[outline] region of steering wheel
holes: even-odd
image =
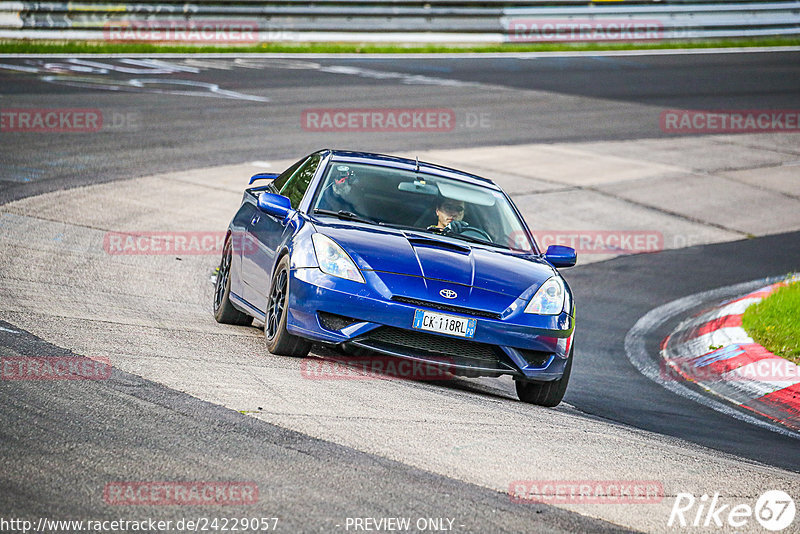
[[[459,233],[468,237],[475,237],[490,242],[494,242],[488,234],[488,233],[481,229],[473,227],[468,227],[463,230]]]
[[[491,242],[493,241],[487,232],[479,228],[470,226],[469,224],[463,221],[452,220],[445,228],[443,233],[448,233],[458,235],[463,235],[467,237],[471,237]]]

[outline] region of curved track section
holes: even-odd
[[[671,319],[685,317],[688,310],[695,309],[706,303],[736,296],[763,287],[780,279],[767,278],[716,289],[685,297],[655,308],[638,320],[625,337],[625,350],[630,361],[643,375],[671,391],[712,409],[750,424],[788,436],[800,438],[800,434],[767,422],[749,413],[734,408],[728,403],[712,398],[707,393],[701,393],[665,373],[663,363],[654,361],[647,351],[646,342],[655,330]]]
[[[119,100],[119,89],[66,85],[35,79],[39,71],[10,76],[15,102],[25,105],[24,91],[42,91],[57,106],[87,98],[130,103],[142,115],[150,104],[164,114],[134,132],[108,133],[118,159],[106,161],[99,142],[88,136],[84,160],[78,159],[84,137],[19,135],[3,156],[17,181],[5,189],[0,216],[3,249],[0,339],[4,356],[71,354],[108,357],[116,370],[109,381],[56,383],[2,381],[5,457],[10,468],[3,476],[2,507],[19,514],[101,518],[120,513],[102,501],[103,484],[116,480],[254,480],[261,489],[258,512],[278,515],[288,531],[343,530],[347,516],[453,517],[456,531],[596,531],[620,527],[653,532],[670,532],[667,521],[677,493],[722,494],[724,499],[754,501],[764,490],[776,488],[800,495],[798,440],[728,416],[674,394],[640,374],[625,355],[625,335],[649,310],[688,295],[798,269],[800,232],[741,240],[759,215],[732,224],[652,205],[648,198],[627,193],[640,182],[676,172],[664,136],[652,128],[653,109],[631,100],[589,96],[536,90],[538,66],[529,69],[527,90],[514,89],[516,61],[505,62],[508,86],[500,87],[461,61],[339,65],[291,63],[253,69],[223,89],[279,102],[300,101],[289,114],[272,108],[266,120],[285,136],[254,126],[252,100],[165,93],[136,93]],[[728,242],[625,257],[584,265],[566,273],[580,306],[575,369],[565,405],[545,410],[516,402],[511,381],[454,379],[435,383],[391,380],[308,380],[300,361],[267,354],[258,328],[218,326],[209,312],[216,255],[149,251],[135,254],[112,248],[110,234],[155,232],[206,233],[223,229],[238,203],[246,170],[266,167],[264,163],[183,172],[211,160],[234,162],[266,160],[277,169],[289,157],[335,141],[395,152],[422,144],[414,135],[314,134],[296,128],[302,109],[337,105],[320,96],[332,86],[343,90],[341,106],[359,94],[384,107],[387,88],[397,93],[396,105],[457,102],[466,109],[486,109],[498,122],[497,129],[457,131],[449,137],[424,134],[442,159],[464,157],[452,147],[542,141],[501,119],[520,110],[551,110],[553,121],[591,109],[608,118],[603,132],[563,126],[562,135],[598,144],[544,148],[558,154],[631,148],[608,167],[641,160],[642,149],[663,160],[663,167],[640,166],[625,188],[612,191],[597,183],[563,185],[557,168],[523,183],[520,171],[507,170],[503,179],[533,212],[538,198],[595,198],[589,218],[602,216],[604,203],[629,207],[631,214],[703,231],[704,242]],[[558,507],[513,503],[507,493],[519,481],[659,481],[666,495],[657,502],[644,504],[558,502]],[[745,136],[697,140],[704,147],[729,144],[747,152],[749,170],[758,158],[770,169],[798,158],[791,138]],[[614,83],[626,67],[614,60],[611,68],[581,57],[565,74],[589,67],[595,79]],[[640,338],[647,354],[656,355],[659,340],[680,319],[674,316]],[[766,78],[767,99],[792,101],[786,81]],[[762,198],[791,213],[795,193],[769,191]],[[693,71],[694,63],[646,59],[642,64]],[[186,516],[184,510],[146,508],[129,515]],[[261,134],[276,142],[266,152],[246,146]],[[84,467],[77,479],[56,474],[76,463]],[[750,99],[731,81],[731,97],[746,106]],[[206,71],[180,75],[205,82],[219,81]],[[645,137],[654,137],[635,147],[619,144],[628,136]],[[752,59],[744,54],[726,68],[745,68]],[[726,61],[711,56],[702,61],[725,71]],[[789,71],[798,65],[794,55],[777,62]],[[21,181],[23,163],[38,172]],[[132,141],[146,148],[163,142],[151,152],[131,149]],[[114,182],[125,173],[146,177]],[[162,166],[178,172],[147,173]],[[220,516],[241,510],[213,509]]]

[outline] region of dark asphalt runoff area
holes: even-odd
[[[665,137],[651,107],[716,109],[797,108],[800,91],[800,53],[731,54],[511,59],[285,59],[207,60],[202,68],[180,60],[164,60],[187,70],[155,75],[152,66],[99,58],[76,64],[65,59],[0,59],[0,108],[97,108],[119,121],[97,133],[52,134],[0,132],[0,204],[45,192],[189,168],[298,157],[324,146],[385,152],[540,142],[593,141]],[[465,532],[606,532],[619,527],[545,505],[513,505],[505,495],[282,429],[117,370],[110,380],[57,383],[0,381],[0,509],[19,516],[73,518],[155,517],[166,519],[209,513],[193,507],[123,510],[105,504],[97,488],[110,479],[133,480],[158,465],[166,480],[251,480],[260,486],[258,517],[279,517],[283,532],[338,531],[337,523],[349,516],[457,517]],[[800,268],[800,232],[728,243],[619,258],[563,271],[580,304],[575,367],[565,401],[598,418],[690,441],[756,461],[800,472],[799,441],[733,419],[673,394],[641,375],[628,361],[623,344],[626,333],[642,315],[664,303],[713,288],[785,273]],[[384,134],[308,132],[300,124],[303,109],[346,107],[452,107],[463,124],[449,133]],[[12,335],[0,329],[0,354],[58,355],[62,351],[27,333]],[[670,322],[646,341],[651,355],[676,322]],[[487,113],[491,128],[469,128],[466,120]],[[214,508],[215,516],[238,515],[241,510]],[[503,87],[529,91],[503,93]]]

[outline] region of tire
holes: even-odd
[[[522,380],[516,380],[516,391],[519,398],[523,402],[546,407],[556,407],[562,400],[566,391],[570,376],[573,361],[574,345],[565,367],[564,373],[561,379],[553,381],[545,382]]]
[[[276,267],[267,301],[267,307],[264,325],[265,340],[269,352],[276,355],[299,357],[306,357],[311,347],[311,342],[289,333],[286,328],[288,312],[289,290],[289,256],[283,256]]]
[[[217,322],[225,324],[240,325],[250,325],[254,318],[236,309],[230,301],[230,291],[231,283],[230,274],[232,255],[231,241],[229,239],[224,247],[215,285],[213,306],[214,316]]]

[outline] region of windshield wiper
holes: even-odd
[[[348,220],[370,224],[383,225],[380,222],[367,218],[361,216],[351,212],[344,210],[335,211],[331,210],[321,209],[316,209],[312,212],[315,214],[318,214],[334,216],[344,220]]]
[[[432,232],[443,236],[466,241],[490,246],[504,249],[508,249],[509,247],[496,243],[482,239],[466,235],[461,234],[449,233],[442,233]]]
[[[409,230],[422,232],[426,229],[415,226],[391,223],[379,223],[381,225],[402,230]]]

